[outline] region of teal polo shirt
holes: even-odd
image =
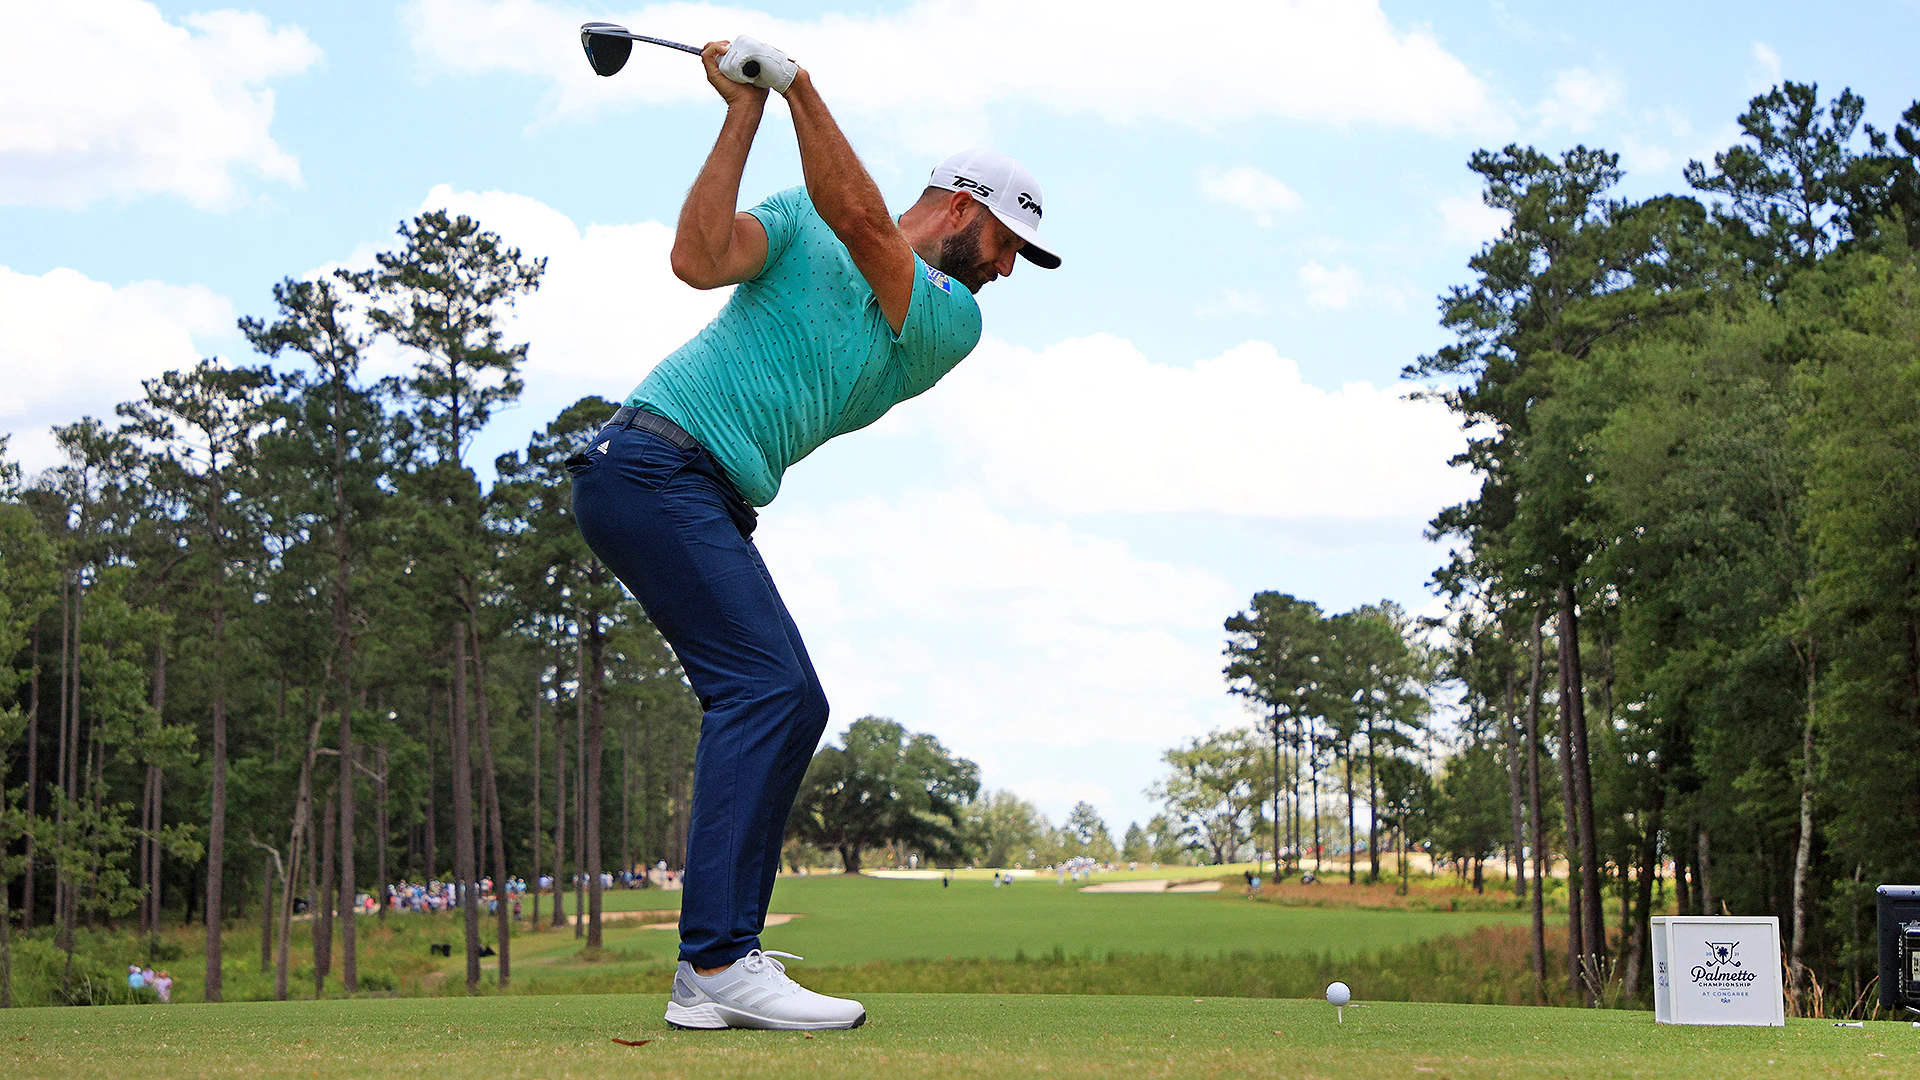
[[[769,253],[759,274],[737,285],[719,314],[694,338],[664,359],[627,398],[625,403],[662,415],[685,429],[715,457],[746,502],[763,507],[777,495],[784,471],[830,438],[871,425],[896,404],[927,391],[975,347],[982,331],[978,305],[966,287],[917,258],[909,309],[897,336],[887,322],[875,295],[841,241],[819,215],[803,187],[782,191],[749,210],[766,229]]]

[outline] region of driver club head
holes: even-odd
[[[603,77],[610,77],[621,70],[631,54],[633,43],[625,27],[605,22],[591,22],[582,25],[580,33],[582,45],[593,71]]]

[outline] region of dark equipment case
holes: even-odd
[[[1882,1007],[1898,1015],[1903,1010],[1920,1015],[1920,886],[1900,885],[1882,885],[1877,888],[1879,965],[1879,1000]]]

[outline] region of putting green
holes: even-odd
[[[62,1080],[239,1076],[330,1078],[401,1075],[559,1077],[957,1078],[1041,1074],[1051,1077],[1323,1077],[1356,1080],[1383,1078],[1637,1078],[1906,1076],[1920,1066],[1920,1034],[1903,1022],[1838,1029],[1823,1021],[1793,1021],[1786,1029],[1659,1028],[1646,1013],[1423,1004],[1382,1004],[1348,1009],[1342,1025],[1323,1002],[1234,999],[956,995],[873,995],[867,1001],[872,1021],[856,1031],[819,1033],[675,1032],[664,1025],[658,996],[601,996],[411,999],[11,1010],[0,1014],[0,1076]]]

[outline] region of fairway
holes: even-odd
[[[870,960],[999,957],[1048,954],[1058,947],[1068,954],[1147,953],[1317,952],[1345,955],[1469,930],[1490,923],[1520,924],[1526,916],[1286,907],[1252,903],[1234,894],[1089,894],[1045,880],[1024,881],[996,890],[987,882],[958,881],[944,890],[939,883],[836,877],[782,879],[774,891],[773,910],[807,915],[763,934],[767,945],[831,963],[856,963]]]
[[[1299,908],[1249,902],[1230,891],[1212,894],[1100,894],[1059,886],[1049,876],[995,889],[988,880],[962,878],[943,888],[938,880],[896,880],[824,875],[780,878],[773,895],[772,911],[801,916],[763,932],[764,946],[806,956],[811,965],[841,965],[867,962],[1045,956],[1058,949],[1068,955],[1149,954],[1313,953],[1339,957],[1469,931],[1482,925],[1522,925],[1524,914],[1357,910],[1350,908]],[[606,947],[624,959],[669,961],[677,954],[677,934],[612,920],[605,927]],[[561,964],[578,952],[571,932],[518,938],[515,942],[515,965]],[[606,911],[673,908],[681,894],[660,889],[609,894]]]
[[[1632,1077],[1638,1080],[1909,1075],[1920,1065],[1920,1034],[1905,1023],[1870,1023],[1865,1029],[1837,1028],[1824,1021],[1792,1021],[1787,1028],[1661,1028],[1646,1013],[1395,1003],[1348,1009],[1342,1025],[1323,1002],[1228,999],[958,995],[870,995],[868,1025],[855,1031],[819,1033],[675,1032],[664,1025],[657,996],[602,996],[384,1000],[11,1010],[0,1014],[0,1074],[12,1078],[181,1078],[233,1075],[321,1079],[405,1075],[532,1077],[860,1077],[919,1078],[1045,1076],[1407,1078]],[[613,1038],[649,1041],[637,1048],[616,1044]]]

